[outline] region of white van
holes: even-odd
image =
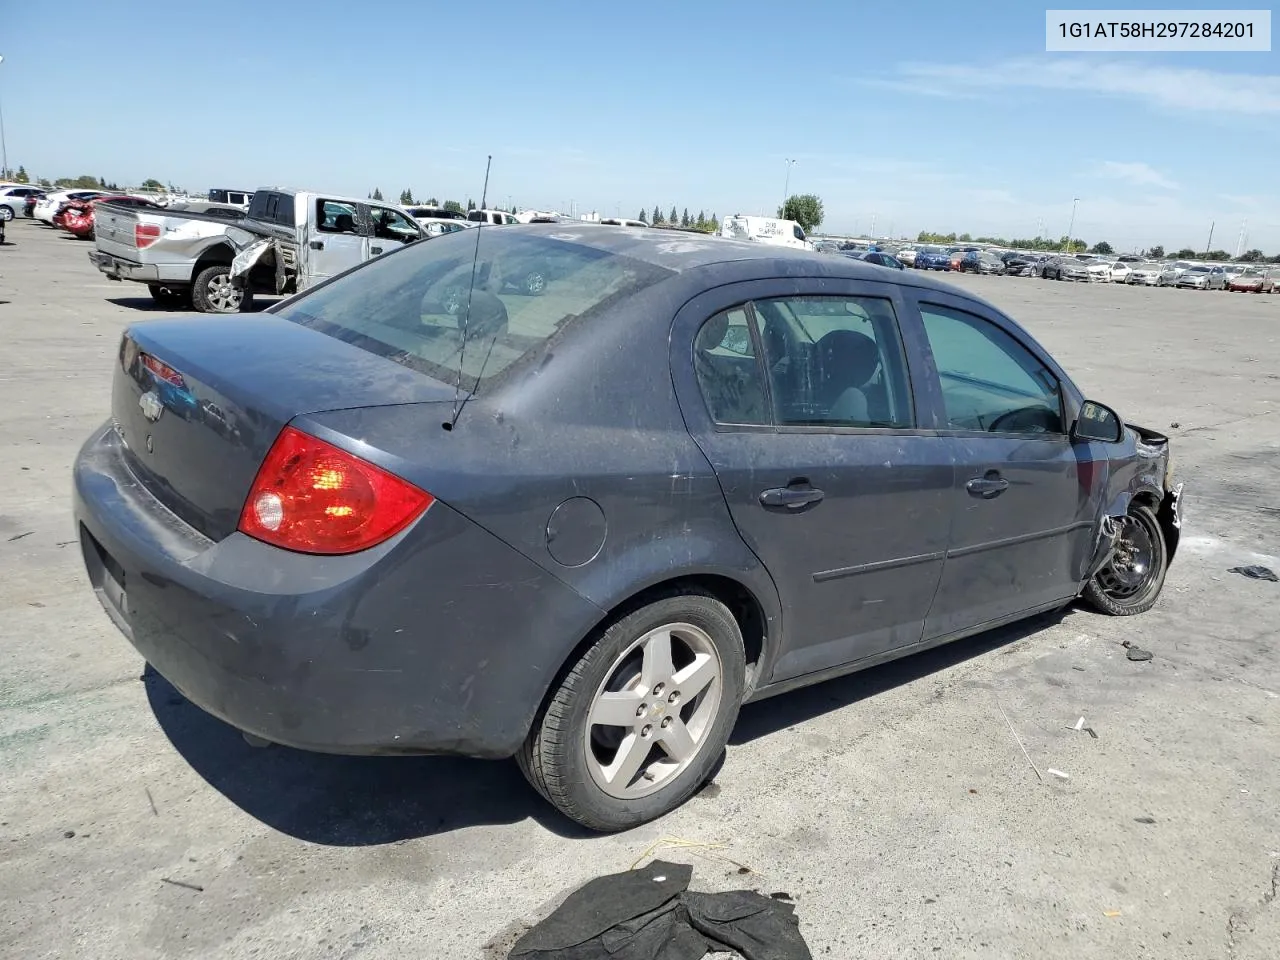
[[[813,250],[814,246],[806,237],[804,231],[796,221],[753,216],[734,215],[724,219],[721,224],[720,236],[727,238],[752,241],[801,249]]]

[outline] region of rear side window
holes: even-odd
[[[541,352],[553,338],[590,327],[592,320],[644,289],[672,275],[671,271],[637,260],[569,242],[512,231],[466,231],[442,236],[374,259],[358,269],[282,304],[274,313],[461,388],[480,390],[523,360]]]
[[[704,324],[694,342],[694,365],[699,385],[713,420],[723,424],[767,425],[772,422],[762,376],[753,343],[747,307],[743,306],[719,313]]]

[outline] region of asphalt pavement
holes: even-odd
[[[1280,655],[1280,584],[1244,579],[1227,568],[1257,562],[1280,570],[1280,297],[965,276],[956,278],[1023,322],[1064,364],[1088,395],[1173,438],[1175,470],[1187,485],[1188,523],[1161,602],[1146,616],[1114,620],[1076,608],[746,708],[714,782],[684,807],[655,824],[613,837],[584,836],[526,787],[514,764],[443,758],[345,758],[249,747],[236,732],[193,707],[142,662],[103,614],[85,581],[70,515],[70,466],[80,442],[107,417],[110,370],[123,326],[160,315],[141,286],[107,282],[85,258],[90,245],[20,219],[0,252],[0,652],[0,958],[23,958],[493,958],[582,881],[654,857],[694,864],[694,889],[750,888],[790,894],[815,957],[1274,959],[1280,938]],[[1149,663],[1127,660],[1124,640],[1154,652]]]

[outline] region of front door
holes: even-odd
[[[309,221],[307,249],[308,285],[317,283],[361,263],[369,258],[369,240],[355,203],[333,199],[317,198]]]
[[[372,229],[369,252],[372,258],[399,249],[406,244],[422,237],[420,228],[409,217],[397,210],[383,206],[369,205],[369,212]]]
[[[908,366],[897,324],[898,293],[888,284],[826,280],[819,295],[804,289],[815,281],[758,282],[719,290],[719,296],[740,301],[711,315],[697,299],[679,317],[672,341],[674,363],[687,365],[692,346],[695,387],[676,385],[690,430],[715,469],[737,529],[773,577],[782,600],[781,649],[769,680],[777,681],[844,664],[918,642],[941,574],[947,543],[953,472],[948,441],[915,427]]]
[[[1071,598],[1078,590],[1080,576],[1091,554],[1095,506],[1067,431],[1062,384],[1046,364],[1008,328],[971,301],[949,302],[945,294],[928,294],[939,302],[919,302],[920,315],[936,369],[941,416],[955,449],[956,481],[951,497],[951,541],[941,582],[926,628],[926,639],[940,637]]]

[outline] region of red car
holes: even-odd
[[[69,201],[61,206],[53,219],[54,223],[81,239],[91,240],[94,236],[95,206],[100,203],[109,202],[121,206],[158,208],[157,204],[141,198],[124,195],[107,195],[79,201]]]

